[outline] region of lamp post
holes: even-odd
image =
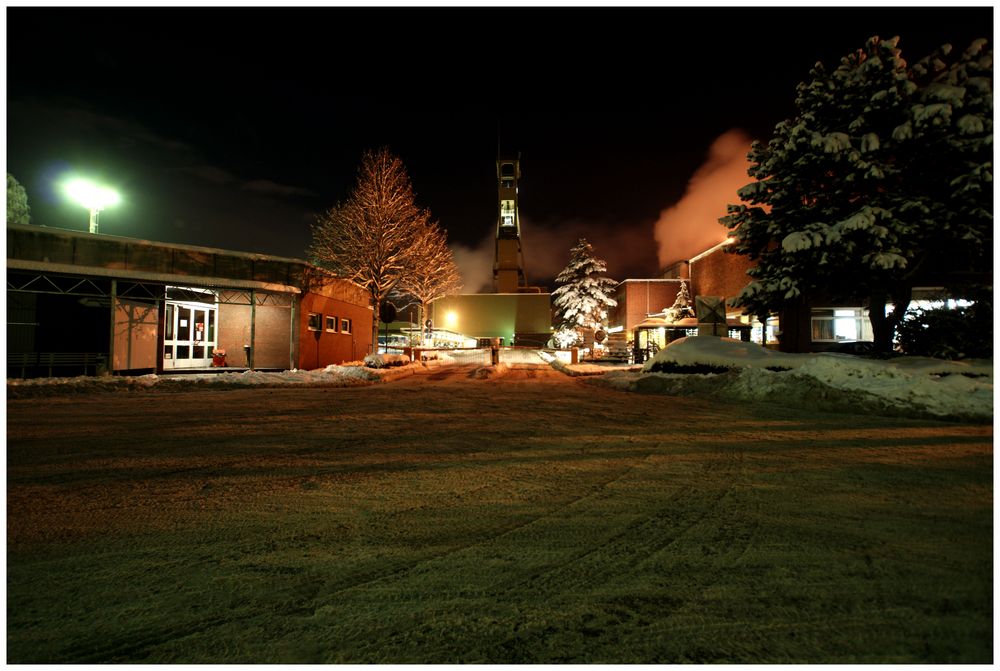
[[[76,202],[89,210],[90,215],[89,224],[89,233],[98,234],[98,222],[99,212],[108,206],[117,204],[120,200],[119,194],[112,189],[100,186],[84,179],[73,179],[65,184],[64,189],[68,196]]]

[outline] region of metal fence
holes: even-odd
[[[418,355],[422,360],[438,359],[452,362],[458,365],[473,365],[488,366],[494,363],[519,364],[541,364],[546,362],[539,355],[540,349],[525,347],[500,347],[496,349],[496,360],[494,360],[493,348],[488,347],[482,348],[394,348],[390,346],[387,351],[406,354],[415,359]]]

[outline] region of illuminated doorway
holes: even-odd
[[[189,368],[206,368],[212,365],[213,351],[217,344],[217,296],[211,291],[188,288],[168,287],[164,321],[163,362],[163,370]],[[186,300],[170,300],[171,295]]]

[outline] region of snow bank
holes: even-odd
[[[511,369],[511,365],[501,362],[493,366],[483,366],[475,369],[471,376],[476,379],[492,379],[505,376]]]
[[[624,367],[611,367],[607,365],[599,365],[590,363],[578,364],[567,363],[557,356],[544,351],[539,351],[538,356],[552,367],[561,372],[570,376],[603,375],[616,368],[626,368]]]
[[[917,357],[902,357],[880,360],[835,353],[801,354],[782,353],[728,338],[692,337],[680,339],[670,344],[644,365],[641,373],[613,372],[603,376],[604,383],[624,390],[684,395],[707,395],[735,400],[756,401],[841,410],[845,409],[911,416],[962,418],[978,420],[993,418],[993,361],[948,361]],[[720,374],[651,373],[658,363],[682,366],[712,366],[730,369]]]
[[[369,354],[364,357],[364,365],[375,368],[381,368],[405,365],[409,364],[411,361],[409,356],[402,354],[379,353],[377,354]]]
[[[629,391],[711,397],[736,401],[763,402],[837,411],[853,411],[906,416],[986,420],[993,417],[993,361],[948,361],[917,357],[899,357],[882,361],[841,354],[786,354],[728,338],[690,337],[672,342],[642,367],[622,370],[593,364],[567,364],[544,352],[538,353],[550,366],[570,376],[586,376],[589,381]],[[431,365],[449,365],[444,360],[372,369],[358,362],[308,371],[216,373],[166,376],[45,378],[7,381],[7,398],[154,389],[178,391],[206,388],[313,386],[340,387],[373,384],[403,377]],[[722,373],[695,374],[650,372],[656,363],[684,366],[711,366],[728,370]],[[476,369],[473,378],[503,377],[512,369],[508,363]]]
[[[7,397],[12,398],[64,394],[132,391],[153,389],[173,391],[183,391],[201,388],[219,388],[309,386],[342,387],[376,383],[383,380],[387,371],[381,371],[358,366],[332,366],[310,371],[294,369],[281,372],[262,372],[254,371],[219,373],[168,375],[116,376],[92,377],[88,376],[23,379],[7,379]]]
[[[703,336],[681,338],[670,343],[643,364],[643,372],[649,372],[658,364],[672,363],[681,366],[705,365],[725,367],[797,368],[814,355],[784,353],[764,348],[754,343],[749,343],[729,338]]]

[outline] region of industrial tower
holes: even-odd
[[[521,244],[518,199],[518,180],[520,176],[520,159],[498,158],[497,163],[498,189],[498,215],[494,264],[493,269],[494,293],[517,293],[526,287],[526,282]]]

